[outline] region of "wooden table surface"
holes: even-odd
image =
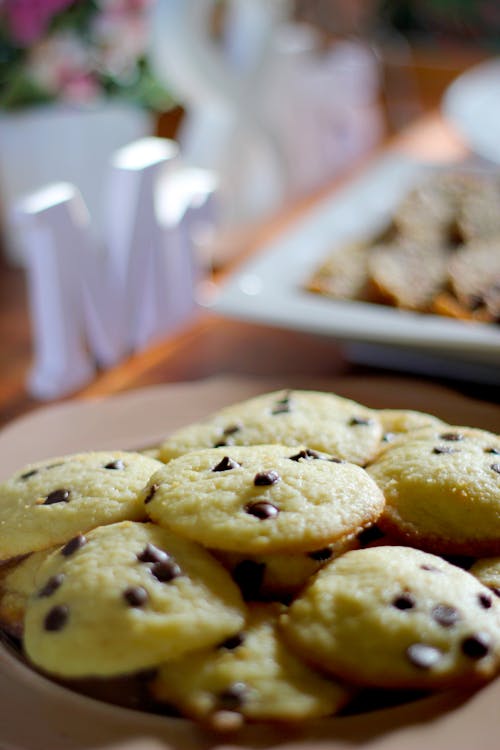
[[[107,395],[151,384],[194,380],[220,374],[281,376],[285,386],[287,377],[296,376],[326,377],[353,374],[374,374],[377,369],[354,364],[346,358],[343,347],[333,340],[303,333],[225,319],[201,309],[193,319],[173,336],[128,359],[112,369],[98,374],[95,380],[72,397],[80,399]],[[30,365],[32,348],[26,286],[23,271],[9,267],[3,262],[0,266],[0,425],[41,405],[27,394],[25,384]],[[443,161],[453,160],[465,154],[467,150],[458,135],[434,112],[418,120],[393,139],[389,145],[406,153]],[[244,258],[307,210],[315,200],[336,189],[366,167],[365,163],[301,203],[290,207],[269,221],[241,237],[238,258]],[[469,383],[446,381],[450,387],[481,399],[498,401],[498,389]]]

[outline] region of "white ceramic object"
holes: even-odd
[[[368,47],[352,42],[335,43],[327,53],[322,49],[320,36],[312,27],[291,21],[292,5],[288,0],[232,0],[226,4],[221,44],[211,34],[210,19],[216,0],[159,0],[153,5],[150,27],[150,58],[157,77],[173,90],[186,111],[179,137],[183,154],[189,163],[214,170],[219,180],[222,230],[245,225],[275,212],[283,203],[316,189],[373,147],[382,133],[382,119],[377,98],[379,89],[378,61]]]
[[[84,333],[84,302],[80,271],[90,248],[87,230],[88,223],[85,206],[78,191],[70,183],[55,183],[31,195],[17,206],[17,228],[24,241],[31,320],[33,329],[34,361],[28,378],[28,390],[35,398],[48,399],[66,395],[85,385],[94,376],[94,362],[87,348]]]
[[[444,115],[456,128],[472,151],[484,158],[500,164],[500,57],[482,63],[468,70],[457,78],[450,86],[445,94],[442,105]]]
[[[163,231],[158,222],[155,207],[155,192],[160,176],[165,169],[174,169],[178,155],[178,148],[176,142],[166,139],[150,137],[133,142],[116,151],[110,160],[105,203],[107,209],[106,222],[105,245],[108,261],[108,282],[110,296],[114,303],[115,337],[123,353],[142,349],[149,343],[167,331],[167,322],[162,314],[164,299],[178,282],[174,277],[167,278],[160,262],[164,244],[175,244],[175,237]]]
[[[305,291],[304,284],[317,265],[336,248],[351,240],[369,237],[385,226],[402,195],[428,172],[429,167],[395,153],[390,153],[372,164],[370,168],[344,188],[317,205],[243,265],[226,281],[222,283],[217,294],[210,301],[216,312],[232,317],[325,335],[344,341],[392,347],[392,367],[412,369],[415,359],[421,359],[421,370],[441,375],[485,380],[498,384],[500,368],[500,326],[492,324],[470,323],[431,314],[421,314],[386,306],[354,301],[338,301]],[[409,352],[411,361],[405,364],[405,358]]]
[[[254,10],[248,8],[249,2],[239,2],[239,12],[231,15],[239,48],[244,44],[245,63],[238,69],[228,63],[223,51],[214,42],[209,32],[214,0],[160,0],[152,6],[150,29],[150,60],[156,74],[184,105],[187,111],[179,136],[183,157],[189,165],[216,170],[220,182],[225,222],[230,224],[248,221],[271,212],[282,202],[286,189],[286,165],[279,140],[262,116],[259,103],[263,64],[269,53],[269,41],[274,27],[283,14],[287,1],[250,0]],[[240,20],[253,18],[249,28],[243,28]],[[242,43],[243,32],[253,40],[253,44]],[[250,59],[248,51],[252,46],[254,50]]]
[[[11,215],[11,208],[20,198],[53,182],[70,182],[78,188],[91,214],[93,227],[97,237],[101,236],[104,221],[102,188],[109,158],[114,151],[130,142],[152,133],[153,124],[150,114],[138,107],[110,102],[104,102],[88,108],[81,108],[60,104],[31,108],[15,113],[2,113],[0,117],[0,187],[1,221],[6,254],[13,264],[22,264],[23,248]]]
[[[178,149],[176,143],[167,139],[149,137],[134,142],[115,152],[111,157],[104,204],[107,209],[104,242],[100,245],[92,234],[89,214],[79,191],[71,183],[54,183],[16,203],[19,236],[24,242],[34,348],[34,363],[28,385],[30,392],[37,398],[48,399],[66,395],[83,386],[94,375],[94,362],[105,368],[114,365],[131,352],[143,349],[155,340],[166,336],[195,310],[196,287],[201,278],[201,267],[196,238],[200,225],[214,224],[216,184],[210,173],[183,166],[177,159]]]

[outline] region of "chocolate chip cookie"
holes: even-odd
[[[146,511],[153,521],[210,548],[249,554],[314,552],[349,538],[377,520],[384,506],[384,495],[365,470],[360,467],[317,452],[292,446],[227,446],[196,451],[172,460],[153,476],[143,494]]]
[[[174,705],[185,715],[207,723],[220,730],[238,728],[243,720],[296,722],[316,717],[331,715],[346,703],[350,692],[339,683],[329,680],[303,663],[283,642],[276,626],[281,608],[275,604],[251,605],[247,621],[238,635],[221,642],[211,650],[202,650],[162,667],[153,685],[153,691],[157,699]]]
[[[85,532],[100,525],[128,519],[137,520],[145,517],[142,503],[139,499],[139,494],[153,472],[162,465],[156,460],[136,453],[119,451],[105,451],[75,454],[32,464],[22,469],[0,486],[0,560],[41,550],[63,543],[76,534]]]
[[[169,437],[160,447],[159,458],[165,462],[193,450],[221,446],[271,444],[306,446],[313,450],[326,452],[340,459],[363,465],[376,455],[382,431],[376,412],[354,401],[329,393],[295,390],[285,390],[262,395],[218,411],[205,421],[182,428]]]
[[[123,675],[153,667],[199,648],[210,647],[239,632],[244,622],[246,610],[238,589],[225,569],[206,551],[197,545],[153,524],[126,521],[96,529],[85,535],[79,535],[49,557],[40,569],[40,586],[29,599],[26,611],[24,644],[27,655],[37,667],[62,677],[86,677]]]
[[[500,437],[483,430],[453,426],[442,427],[437,426],[414,431],[401,441],[389,446],[368,469],[369,474],[378,483],[386,498],[386,506],[378,524],[399,540],[442,554],[463,554],[477,557],[500,554]]]
[[[379,687],[432,689],[479,683],[494,676],[500,667],[500,601],[469,573],[435,555],[408,547],[382,546],[348,552],[322,569],[282,618],[283,633],[290,644],[300,655],[319,667],[354,684]]]

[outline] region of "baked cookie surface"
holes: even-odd
[[[13,561],[0,567],[0,627],[10,634],[18,638],[22,636],[24,624],[24,618],[27,602],[30,595],[36,590],[39,579],[39,570],[42,564],[52,552],[52,548],[50,549],[34,553],[20,560]]]
[[[330,459],[327,455],[291,446],[260,445],[221,447],[193,452],[171,461],[154,475],[144,493],[146,511],[153,521],[210,548],[244,553],[262,553],[314,551],[350,537],[375,521],[382,512],[384,501],[382,493],[366,471],[357,465]]]
[[[327,679],[301,661],[282,641],[277,625],[281,608],[275,604],[252,604],[246,624],[238,635],[210,650],[196,652],[161,668],[153,686],[156,699],[167,701],[180,709],[182,714],[210,723],[217,728],[236,728],[241,717],[253,721],[267,720],[293,722],[333,714],[346,703],[350,692],[339,684]]]
[[[25,648],[29,658],[36,666],[62,677],[80,677],[124,675],[152,667],[196,648],[213,645],[239,631],[243,624],[246,611],[238,589],[222,566],[205,550],[191,542],[150,524],[125,521],[93,530],[85,536],[78,536],[48,558],[40,572],[43,582],[28,602],[25,624]]]
[[[381,527],[405,542],[442,554],[463,554],[477,557],[500,554],[500,437],[486,431],[464,427],[446,426],[420,429],[408,434],[404,440],[389,446],[368,469],[370,476],[378,483],[386,498],[386,507],[378,523]]]
[[[75,454],[28,465],[0,486],[0,560],[41,550],[63,543],[78,533],[83,533],[100,525],[112,523],[127,519],[140,520],[145,516],[139,494],[153,472],[162,466],[157,460],[135,453],[119,451],[106,451]]]
[[[233,579],[238,585],[245,599],[250,600],[272,600],[287,601],[301,590],[315,573],[328,562],[349,550],[361,546],[357,535],[314,551],[298,553],[282,553],[255,555],[244,555],[240,553],[213,550],[214,555],[230,572]],[[360,534],[368,533],[372,526]]]
[[[332,394],[312,391],[286,390],[262,395],[221,410],[202,422],[182,428],[169,437],[160,447],[159,459],[166,462],[190,451],[219,446],[274,444],[306,446],[311,449],[328,453],[338,458],[363,465],[375,455],[382,432],[381,426],[375,411],[354,401]]]
[[[447,251],[440,246],[401,241],[390,244],[374,246],[370,251],[368,264],[370,278],[381,299],[400,308],[421,311],[428,311],[433,299],[446,281],[447,273]]]
[[[322,569],[300,597],[296,599],[282,619],[283,632],[290,645],[313,664],[349,681],[361,685],[395,688],[440,688],[471,684],[491,678],[500,667],[500,601],[470,574],[437,556],[411,548],[382,546],[348,552]]]
[[[500,597],[500,556],[478,559],[470,568],[469,572],[476,577],[477,577],[480,582],[492,590],[497,597]]]
[[[378,416],[382,424],[383,430],[383,435],[382,440],[390,443],[393,438],[423,427],[438,426],[445,426],[446,423],[433,415],[414,410],[394,409],[378,409]]]

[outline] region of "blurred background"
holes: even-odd
[[[26,356],[57,360],[63,339],[48,343],[55,318],[44,312],[53,288],[59,305],[56,317],[66,314],[60,286],[79,284],[77,276],[85,276],[86,311],[67,314],[86,317],[86,330],[102,328],[81,346],[93,360],[66,389],[66,393],[87,381],[98,367],[110,365],[175,329],[162,319],[163,328],[155,329],[150,320],[170,315],[177,323],[187,320],[195,307],[176,300],[177,310],[134,309],[136,339],[124,341],[114,322],[133,277],[142,279],[137,298],[143,300],[160,275],[144,248],[168,244],[191,256],[189,272],[172,263],[162,283],[193,291],[199,279],[225,268],[246,251],[246,238],[259,225],[329,188],[426,115],[438,111],[451,84],[463,72],[500,54],[500,4],[489,0],[0,0],[0,369],[13,391],[24,374]],[[56,271],[63,236],[80,251],[63,274]],[[53,184],[71,186],[70,190],[46,193]],[[118,306],[105,310],[104,298],[114,298]],[[123,147],[142,143],[139,149],[124,155]],[[121,289],[114,288],[112,279],[123,276]],[[155,293],[160,301],[165,288],[159,285]],[[45,393],[31,384],[36,396]],[[143,207],[154,203],[153,214]]]
[[[75,182],[88,205],[94,222],[100,227],[104,221],[102,187],[107,159],[115,149],[147,133],[181,140],[185,160],[215,169],[221,174],[225,224],[244,222],[271,212],[284,202],[319,187],[421,114],[439,105],[443,92],[460,71],[497,52],[500,45],[500,8],[494,0],[274,0],[201,0],[183,3],[166,0],[2,0],[0,7],[0,182],[4,256],[16,262],[23,253],[15,230],[10,231],[12,200],[56,179]]]

